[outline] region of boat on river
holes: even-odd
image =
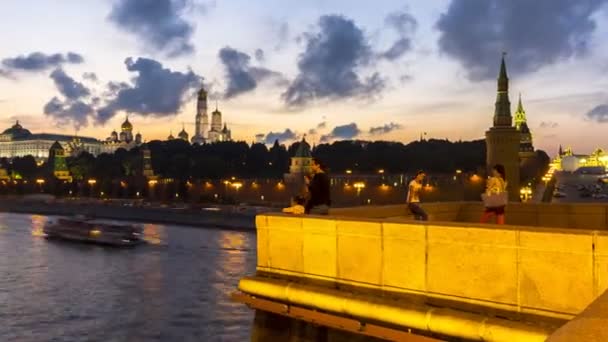
[[[43,229],[45,236],[52,239],[59,239],[83,242],[117,246],[133,246],[144,242],[143,237],[143,226],[135,224],[125,224],[124,222],[107,220],[100,220],[79,216],[72,218],[60,218],[47,222]]]

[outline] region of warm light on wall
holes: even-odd
[[[232,185],[237,191],[244,185],[240,182],[233,182]]]
[[[382,169],[378,170],[379,175],[380,174],[383,174],[384,173],[384,169]]]
[[[148,183],[149,186],[153,186],[157,184],[159,182],[156,180],[149,180]]]
[[[481,177],[476,174],[473,174],[470,178],[471,181],[473,182],[477,182],[481,180]]]
[[[88,182],[89,185],[93,185],[97,183],[98,182],[94,179],[89,179]]]
[[[363,182],[357,182],[352,185],[359,190],[365,188],[365,183]]]
[[[43,179],[36,179],[36,183],[39,184],[44,184],[45,182],[45,180]]]
[[[456,170],[456,174],[461,174],[462,172],[462,170],[458,169]]]
[[[346,174],[352,174],[352,170],[346,170]]]

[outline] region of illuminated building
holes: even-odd
[[[222,128],[222,114],[218,109],[216,103],[216,109],[211,114],[211,124],[209,127],[209,117],[207,112],[208,108],[207,98],[208,94],[204,88],[201,89],[198,94],[197,105],[197,112],[195,118],[195,132],[191,141],[194,144],[201,144],[206,142],[210,143],[224,141],[231,141],[231,131],[228,129],[226,123]]]
[[[503,53],[499,75],[497,82],[497,97],[495,105],[495,111],[493,119],[493,125],[486,133],[486,142],[487,150],[486,161],[488,170],[497,164],[502,164],[505,168],[507,179],[508,189],[510,200],[519,201],[520,166],[519,151],[520,153],[521,134],[519,130],[512,125],[512,120],[508,90],[508,80],[505,62]]]
[[[49,156],[49,152],[54,143],[59,142],[67,155],[76,155],[83,151],[96,155],[103,151],[103,143],[95,138],[87,137],[78,137],[60,134],[42,133],[34,134],[22,126],[17,121],[14,125],[0,134],[0,157],[10,158],[19,157],[23,157],[29,155],[33,156],[37,161],[45,161]]]
[[[553,162],[557,170],[560,170],[569,172],[573,172],[582,167],[589,168],[608,168],[608,155],[602,148],[598,148],[590,154],[575,154],[570,147],[566,148],[565,151],[560,147],[558,155]]]
[[[528,159],[535,157],[535,152],[532,139],[532,135],[529,128],[527,124],[527,120],[525,111],[523,107],[520,93],[517,109],[514,115],[514,121],[516,129],[520,132],[520,138],[519,153],[520,161],[524,162]]]
[[[118,135],[116,131],[112,131],[109,137],[107,137],[102,146],[101,152],[108,153],[114,153],[117,149],[122,148],[126,150],[129,150],[133,148],[142,144],[142,137],[140,133],[138,133],[133,137],[133,125],[129,121],[127,116],[125,120],[121,126],[121,131]]]
[[[63,148],[60,143],[56,141],[51,147],[49,153],[49,157],[48,162],[52,167],[53,171],[53,175],[58,179],[67,181],[71,182],[72,178],[68,169],[65,157],[65,152]]]
[[[311,167],[312,161],[312,157],[310,145],[306,141],[303,137],[293,157],[291,157],[291,162],[289,172],[284,175],[284,179],[286,183],[290,183],[298,185],[303,185],[303,177],[306,175],[311,175],[312,173]]]

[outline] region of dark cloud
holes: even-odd
[[[370,46],[363,32],[353,21],[337,15],[330,15],[319,18],[319,31],[315,33],[305,33],[304,38],[306,47],[299,57],[298,64],[299,74],[282,95],[287,106],[300,107],[316,99],[332,100],[357,96],[374,96],[384,88],[384,81],[377,72],[363,81],[357,72],[359,68],[369,64],[373,56]]]
[[[193,25],[183,18],[183,14],[192,2],[188,0],[117,0],[114,4],[108,19],[122,29],[135,35],[149,47],[163,52],[172,57],[192,53],[194,49],[191,40],[194,29]]]
[[[399,124],[391,122],[382,126],[375,127],[371,127],[369,131],[369,134],[373,135],[377,135],[389,133],[395,130],[401,129],[403,127]]]
[[[88,117],[94,115],[94,106],[97,102],[97,97],[89,101],[91,90],[70,76],[66,74],[63,69],[57,68],[49,75],[53,81],[59,92],[64,98],[63,100],[55,96],[45,104],[43,109],[44,113],[52,118],[60,126],[67,126],[71,124],[78,129],[88,124]]]
[[[58,68],[51,73],[50,77],[54,82],[57,88],[61,94],[70,100],[76,100],[90,95],[90,90],[81,83],[77,82],[71,77],[66,74],[62,69]]]
[[[338,126],[334,127],[332,131],[328,134],[321,137],[320,142],[328,142],[332,140],[341,140],[339,139],[345,140],[352,139],[359,135],[361,132],[356,123],[350,123],[350,124]]]
[[[0,70],[0,73],[8,74],[12,71],[21,71],[34,72],[46,70],[66,64],[79,64],[84,62],[84,58],[80,55],[73,52],[69,52],[66,54],[57,53],[48,55],[41,52],[33,52],[28,55],[24,55],[11,58],[6,58],[2,60],[2,65],[5,69],[4,71]]]
[[[418,24],[415,18],[410,14],[406,12],[395,12],[388,15],[385,21],[388,26],[394,29],[398,33],[399,37],[388,50],[380,54],[380,57],[385,58],[392,61],[397,59],[412,49],[412,44],[411,37],[417,28]]]
[[[540,123],[539,127],[542,128],[556,128],[560,125],[556,122],[548,121],[544,121]]]
[[[58,97],[53,97],[44,107],[44,113],[54,119],[58,126],[66,126],[71,124],[78,129],[79,128],[87,125],[88,121],[88,117],[94,115],[94,108],[90,105],[81,100],[71,101],[70,100],[62,101]]]
[[[265,61],[265,54],[263,50],[259,48],[257,49],[256,49],[254,54],[257,61],[261,63]]]
[[[460,0],[452,0],[446,12],[441,15],[436,25],[440,32],[439,47],[442,52],[456,59],[467,69],[469,78],[476,80],[496,78],[498,68],[498,62],[501,52],[508,51],[509,71],[514,74],[519,74],[534,71],[545,65],[586,53],[588,49],[589,39],[596,26],[591,17],[607,0],[582,0],[578,1],[564,0],[512,0],[508,1],[498,0],[472,1]]]
[[[97,82],[98,81],[98,77],[97,77],[96,73],[92,72],[86,72],[82,74],[83,79],[85,79],[93,82]]]
[[[138,73],[132,80],[131,84],[114,82],[108,83],[106,105],[98,110],[96,121],[100,123],[104,123],[115,115],[117,111],[124,111],[160,117],[176,114],[182,105],[194,91],[198,89],[202,83],[202,78],[191,71],[185,72],[172,71],[157,61],[146,58],[138,58],[134,60],[128,57],[125,62],[128,71]]]
[[[246,92],[253,90],[257,87],[258,83],[266,79],[273,78],[280,82],[285,79],[280,73],[264,68],[250,66],[251,57],[247,54],[229,47],[224,47],[219,52],[219,57],[224,66],[228,83],[224,95],[227,98],[231,98]]]
[[[277,140],[280,142],[295,140],[297,137],[296,133],[289,129],[285,129],[285,131],[283,132],[270,132],[266,134],[265,139],[264,138],[266,144],[272,144]]]
[[[587,119],[600,123],[608,123],[608,104],[603,104],[595,107],[591,110],[585,114]]]

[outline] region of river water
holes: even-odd
[[[0,341],[55,341],[245,341],[249,339],[253,313],[243,305],[231,302],[228,296],[236,287],[239,277],[255,272],[255,232],[244,232],[165,225],[144,224],[144,233],[148,244],[129,249],[121,249],[58,241],[47,241],[41,234],[42,227],[49,218],[45,216],[0,213]]]

